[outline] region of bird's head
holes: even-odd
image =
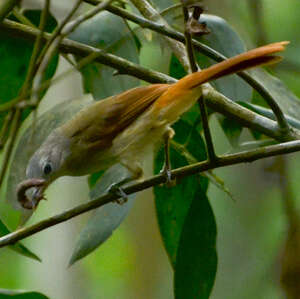
[[[48,137],[40,147],[33,155],[29,161],[26,170],[26,177],[27,179],[19,184],[17,190],[18,196],[18,200],[23,207],[27,209],[32,209],[36,208],[40,200],[44,198],[43,194],[46,188],[57,178],[66,174],[66,162],[70,152],[70,144],[69,139],[62,135],[59,131],[56,130],[48,136]]]

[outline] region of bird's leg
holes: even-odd
[[[119,182],[110,185],[108,192],[109,192],[118,196],[120,197],[114,201],[118,203],[119,204],[123,204],[127,202],[128,201],[128,197],[124,190],[123,190],[122,186],[130,182],[140,178],[143,174],[143,170],[138,162],[126,161],[122,161],[121,164],[126,167],[129,171],[130,174]]]
[[[170,127],[168,127],[164,135],[163,134],[164,144],[164,152],[165,158],[163,167],[160,172],[160,173],[165,175],[166,179],[166,185],[169,186],[173,186],[174,184],[174,180],[172,180],[171,175],[171,170],[170,151],[170,140],[174,137],[175,133],[173,129]]]

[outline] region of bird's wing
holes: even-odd
[[[131,89],[120,94],[100,101],[88,107],[79,113],[71,120],[65,124],[63,129],[65,134],[72,138],[76,143],[87,144],[91,147],[96,148],[98,147],[102,149],[106,148],[112,144],[113,139],[134,121],[150,106],[171,86],[167,84],[154,84],[152,85]]]

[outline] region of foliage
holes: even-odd
[[[84,92],[92,95],[86,95],[60,103],[43,113],[36,112],[48,88],[54,81],[50,82],[56,70],[59,55],[66,54],[68,47],[81,45],[89,49],[115,55],[129,61],[131,66],[140,63],[143,52],[150,39],[163,53],[166,43],[163,37],[150,34],[140,26],[134,25],[110,12],[102,12],[82,23],[67,37],[76,43],[54,49],[54,56],[48,62],[44,75],[38,87],[42,90],[37,102],[32,101],[36,79],[39,75],[38,57],[33,61],[36,65],[29,85],[25,85],[31,59],[34,55],[34,48],[38,43],[14,36],[5,26],[0,27],[0,67],[1,71],[0,86],[0,141],[5,143],[2,161],[7,162],[1,183],[1,194],[21,215],[21,224],[24,225],[34,211],[27,211],[19,206],[16,191],[17,185],[26,178],[26,166],[31,156],[50,133],[82,109],[92,103],[141,85],[139,79],[117,71],[113,68],[96,61],[97,55],[85,66],[82,52],[78,48],[75,57],[66,56],[73,70],[78,69]],[[218,260],[216,244],[217,234],[217,226],[215,216],[208,192],[210,184],[215,184],[224,192],[229,193],[222,180],[212,173],[198,172],[187,175],[181,174],[167,184],[155,184],[154,189],[154,197],[157,220],[162,240],[174,273],[174,297],[179,299],[210,298],[217,273]],[[172,169],[176,169],[208,163],[207,170],[230,164],[219,165],[217,161],[209,161],[207,153],[209,147],[198,105],[195,105],[172,126],[176,134],[170,143],[170,160]],[[92,253],[104,243],[122,223],[132,208],[136,193],[128,195],[129,201],[121,206],[111,202],[93,211],[84,227],[79,234],[69,261],[70,266]],[[265,121],[271,123],[276,131],[271,138],[284,133],[275,125],[276,117],[273,111],[267,108],[256,84],[251,86],[235,74],[212,83],[215,89],[223,95],[246,109],[265,117]],[[221,17],[212,15],[200,15],[200,21],[205,23],[211,33],[205,36],[197,37],[198,41],[216,51],[220,55],[231,57],[246,51],[245,42],[233,27]],[[277,78],[264,69],[248,72],[252,82],[259,82],[272,99],[278,103],[295,133],[299,127],[299,99]],[[106,194],[112,184],[123,181],[128,175],[128,171],[122,166],[118,164],[103,172],[91,174],[88,178],[90,200],[94,202]],[[231,118],[225,113],[217,115],[218,121],[232,148],[238,151],[243,148],[242,133],[247,122]],[[182,7],[173,7],[169,0],[157,4],[164,8],[169,7],[163,15],[172,27],[186,33],[182,13]],[[169,76],[179,79],[186,75],[187,71],[179,61],[177,53],[172,53],[167,63]],[[0,298],[48,298],[40,293],[0,289]],[[22,11],[23,21],[32,22],[33,29],[41,24],[41,11]],[[161,148],[154,154],[153,167],[155,174],[159,174],[165,163],[165,151]],[[40,261],[40,258],[21,243],[17,242],[9,247],[16,253]],[[49,14],[45,21],[44,31],[60,35],[58,22]],[[269,130],[247,125],[257,141],[256,145],[265,140]],[[214,62],[204,53],[196,52],[196,62],[203,68],[210,66]],[[4,223],[6,217],[5,213],[0,214],[0,235],[6,237],[10,232]],[[48,42],[43,42],[37,56],[44,62],[43,49]],[[12,16],[8,17],[15,22],[15,26],[22,21]],[[207,115],[211,118],[216,112],[210,108]],[[18,136],[12,134],[14,125],[17,129]],[[20,117],[15,119],[16,111],[21,111]],[[10,112],[14,117],[9,118]]]

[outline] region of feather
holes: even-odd
[[[153,84],[153,85],[131,89],[123,93],[103,100],[91,105],[79,113],[71,120],[65,124],[62,128],[63,133],[72,139],[72,144],[88,144],[90,148],[99,148],[102,150],[110,146],[114,138],[134,121],[166,91],[170,86],[166,84]]]

